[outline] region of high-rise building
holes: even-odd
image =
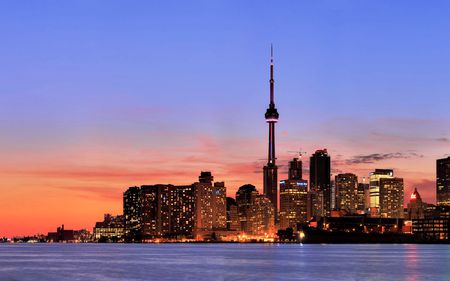
[[[274,207],[276,215],[278,209],[278,168],[276,164],[275,147],[275,124],[278,122],[279,114],[275,106],[274,97],[274,77],[273,73],[274,69],[273,60],[273,50],[271,47],[270,74],[270,101],[269,106],[265,114],[265,119],[269,126],[269,131],[268,156],[268,160],[267,164],[263,167],[263,186],[264,194],[272,203]]]
[[[196,204],[196,231],[211,231],[213,228],[213,197],[214,199],[213,177],[210,172],[201,172],[199,178],[199,182],[194,183],[195,188]]]
[[[239,231],[240,229],[240,223],[239,218],[238,207],[235,199],[231,198],[232,197],[227,197],[226,200],[227,206],[226,204],[227,212],[227,230],[235,230]]]
[[[344,210],[351,214],[355,214],[357,210],[358,206],[358,179],[356,175],[349,173],[344,174],[339,174],[335,176],[336,194],[336,209],[340,210]]]
[[[329,216],[332,208],[332,197],[330,177],[331,177],[331,162],[330,157],[326,149],[321,150],[317,150],[310,158],[310,190],[313,192],[310,194],[316,194],[317,200],[314,201],[318,202],[311,205],[313,210],[312,212],[314,216]]]
[[[180,236],[187,237],[192,237],[195,223],[195,215],[196,206],[195,189],[193,185],[182,186],[166,185],[157,184],[159,185],[145,185],[141,187],[142,217],[142,238],[145,240],[153,239],[159,237],[176,237]]]
[[[369,206],[371,215],[373,215],[377,216],[380,214],[379,210],[380,206],[380,179],[383,178],[393,178],[394,173],[392,169],[377,169],[373,172],[369,174],[370,178],[370,187],[369,185],[370,199]]]
[[[307,181],[299,179],[295,180],[290,180],[286,180],[280,181],[280,228],[285,229],[289,227],[296,229],[298,225],[307,221],[307,200],[308,196],[307,185]]]
[[[196,200],[195,185],[184,185],[182,186],[173,186],[169,189],[170,193],[170,229],[169,236],[175,236],[192,237],[194,233],[195,227],[196,215]]]
[[[274,233],[275,223],[275,216],[273,204],[271,202],[266,196],[257,194],[252,196],[250,208],[248,214],[248,233],[254,235],[261,235],[265,234]]]
[[[380,178],[379,183],[380,187],[379,208],[380,212],[380,216],[386,218],[404,218],[404,186],[402,178]]]
[[[302,162],[298,158],[294,158],[289,164],[288,179],[280,181],[280,229],[292,228],[296,229],[298,224],[306,222],[307,218],[307,196],[308,192],[307,181],[302,179]]]
[[[213,186],[212,206],[213,214],[212,212],[213,218],[212,216],[213,222],[213,229],[226,229],[227,225],[226,206],[226,188],[224,182],[215,182]]]
[[[248,232],[249,210],[251,206],[252,201],[252,197],[258,195],[258,190],[257,192],[256,187],[250,184],[246,184],[246,185],[241,186],[236,193],[236,201],[238,208],[238,214],[240,225],[240,229],[244,232]]]
[[[142,227],[142,203],[141,192],[140,188],[135,186],[136,187],[131,187],[126,190],[123,195],[123,213],[125,221],[124,233],[125,237],[125,241],[133,242],[134,241],[141,241],[142,237],[141,235]]]
[[[369,185],[370,184],[362,183],[358,183],[357,198],[357,211],[361,213],[364,213],[369,207],[368,205],[370,200]]]
[[[449,157],[436,160],[436,193],[437,205],[450,206],[450,155]]]
[[[421,197],[416,187],[410,197],[410,201],[407,206],[407,211],[408,215],[407,219],[411,220],[414,219],[424,219],[425,217],[425,205],[421,198]]]
[[[145,185],[141,186],[141,198],[142,210],[141,214],[142,226],[142,239],[146,240],[165,235],[171,232],[170,221],[171,203],[170,192],[171,186],[159,184],[160,185]]]

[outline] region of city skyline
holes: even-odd
[[[420,34],[437,43],[435,53],[423,51],[417,41],[414,52],[402,53],[400,49],[383,50],[389,43],[370,46],[378,39],[395,40],[395,30],[381,34],[372,29],[379,22],[373,18],[346,18],[348,6],[334,5],[320,11],[330,16],[335,9],[338,14],[306,26],[292,15],[288,18],[303,28],[298,36],[288,36],[293,29],[284,23],[274,8],[274,19],[279,28],[272,27],[265,21],[257,28],[261,33],[267,26],[272,32],[246,40],[254,27],[239,14],[230,27],[246,26],[237,33],[223,32],[223,38],[207,32],[222,28],[222,22],[201,11],[196,13],[202,19],[189,21],[186,27],[181,26],[182,21],[169,22],[159,18],[146,22],[139,12],[136,19],[127,18],[118,33],[131,41],[127,44],[106,33],[103,38],[94,39],[87,25],[71,26],[70,20],[64,21],[62,30],[53,25],[56,15],[32,13],[23,23],[9,16],[0,21],[17,32],[26,31],[20,39],[7,30],[9,44],[3,47],[3,57],[12,68],[0,72],[3,103],[11,105],[1,111],[3,136],[0,148],[5,160],[0,167],[2,192],[0,235],[10,236],[43,233],[63,223],[73,228],[89,228],[106,213],[121,214],[122,191],[129,186],[151,184],[190,184],[203,169],[213,172],[215,177],[225,181],[230,196],[241,186],[250,182],[263,192],[262,169],[267,149],[267,129],[262,117],[267,106],[267,79],[268,47],[272,41],[276,49],[277,81],[277,107],[283,114],[277,130],[278,179],[287,178],[287,164],[295,156],[287,151],[306,150],[303,166],[309,167],[308,158],[318,149],[328,148],[331,159],[332,177],[340,173],[353,173],[361,179],[377,168],[394,170],[405,181],[405,203],[416,187],[425,202],[435,203],[435,161],[446,156],[450,146],[448,125],[448,82],[442,79],[449,73],[450,57],[442,50],[445,42],[434,33],[419,29]],[[201,24],[204,19],[213,23],[193,35],[210,39],[210,43],[172,40],[143,23],[156,23],[166,27],[169,33]],[[119,7],[113,7],[97,20],[93,16],[96,4],[86,16],[89,24],[109,30],[101,21],[113,23],[109,17],[118,13]],[[207,7],[222,17],[231,15],[231,8],[222,3]],[[40,42],[32,49],[24,44],[35,39],[37,35],[47,36],[47,42]],[[146,29],[149,34],[156,32],[161,41],[139,37]],[[360,28],[332,26],[333,20],[341,24],[361,23]],[[181,54],[170,47],[178,42],[186,47]],[[402,19],[413,25],[413,15],[405,15]],[[367,29],[374,32],[374,39],[362,35]],[[393,15],[384,15],[383,20],[397,22]],[[432,76],[422,73],[423,69],[431,65]],[[404,46],[417,34],[406,34]],[[443,30],[448,23],[430,22]],[[67,13],[65,4],[52,8]],[[10,4],[17,14],[28,12]],[[71,15],[81,17],[81,5]],[[126,33],[139,25],[143,30]],[[414,53],[420,53],[420,60],[413,61]],[[363,15],[366,8],[354,6]],[[264,7],[254,12],[264,15]],[[111,55],[123,54],[111,61]],[[346,41],[353,39],[356,48]],[[332,35],[337,30],[341,32],[340,36]],[[284,27],[287,31],[274,34]],[[68,37],[62,31],[69,28]],[[320,59],[320,50],[326,55]]]

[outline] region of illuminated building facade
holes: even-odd
[[[369,184],[363,183],[358,183],[357,198],[357,211],[362,213],[366,211],[365,210],[369,208]]]
[[[170,193],[170,229],[169,236],[174,237],[190,237],[193,235],[195,224],[196,204],[195,189],[195,185],[184,185],[182,186],[173,186],[169,189]]]
[[[236,193],[236,201],[238,208],[238,214],[240,225],[240,229],[244,232],[248,232],[249,228],[249,212],[252,202],[252,198],[257,195],[258,195],[258,190],[257,192],[256,187],[250,184],[246,184],[246,185],[241,186]]]
[[[402,178],[381,178],[379,182],[380,186],[379,208],[380,212],[380,216],[386,218],[404,218],[404,186]]]
[[[99,241],[103,240],[116,242],[121,240],[124,234],[124,215],[113,216],[109,214],[105,214],[103,222],[97,222],[93,230],[94,240]]]
[[[213,229],[213,181],[213,177],[210,172],[202,172],[199,178],[199,182],[194,183],[195,188],[196,204],[196,231],[209,231]]]
[[[438,159],[436,162],[436,191],[437,205],[450,206],[450,156],[443,159]]]
[[[407,211],[408,217],[406,217],[410,220],[415,219],[423,219],[425,216],[425,205],[426,205],[422,200],[420,195],[416,188],[415,188],[413,193],[412,193],[410,197],[410,201],[407,206]]]
[[[212,207],[213,211],[212,215],[213,223],[213,229],[226,229],[227,225],[226,207],[226,188],[224,182],[215,182],[213,186]]]
[[[331,178],[331,162],[330,157],[326,149],[321,150],[317,150],[310,158],[310,190],[312,191],[310,195],[312,200],[311,209],[311,216],[329,216],[332,208],[332,203]]]
[[[248,222],[248,233],[254,235],[260,235],[267,234],[275,232],[275,211],[272,203],[266,196],[257,194],[259,195],[253,195],[251,199],[251,203],[249,211]]]
[[[379,216],[380,212],[379,213],[380,203],[380,179],[385,178],[393,178],[394,176],[393,170],[389,169],[376,169],[374,172],[370,173],[370,184],[369,188],[370,196],[369,206],[372,215]]]
[[[123,213],[125,221],[124,233],[126,242],[141,241],[142,221],[142,201],[140,188],[136,186],[135,187],[131,187],[126,190],[123,195]]]
[[[412,219],[412,230],[413,234],[417,236],[426,241],[450,242],[450,206],[439,205],[434,208],[434,212],[426,214],[424,219]]]
[[[298,158],[294,158],[289,164],[288,179],[280,181],[280,212],[279,216],[280,220],[280,229],[292,228],[296,229],[298,224],[306,222],[307,218],[307,208],[308,190],[307,181],[302,179],[302,162]]]
[[[145,241],[160,237],[165,237],[169,238],[182,236],[189,237],[193,234],[195,223],[195,209],[196,205],[195,189],[193,185],[182,186],[164,185],[145,185],[141,187],[142,221],[142,239]]]
[[[280,181],[280,228],[285,229],[289,227],[296,229],[298,224],[303,223],[307,221],[307,200],[308,196],[307,187],[307,181],[299,179],[300,180],[291,180],[287,179],[289,180]]]
[[[273,49],[271,48],[270,75],[270,101],[269,106],[265,114],[265,119],[269,127],[268,160],[267,164],[263,167],[263,185],[264,195],[266,195],[272,203],[274,207],[276,214],[278,210],[278,168],[276,164],[275,147],[275,124],[278,122],[279,114],[275,106],[274,97],[274,78],[273,71],[274,73],[273,56]]]
[[[227,206],[226,204],[227,211],[226,209],[227,219],[227,230],[234,230],[239,231],[240,229],[240,225],[238,207],[236,200],[230,197],[227,197],[226,200]]]
[[[358,208],[358,179],[356,175],[349,173],[344,174],[339,174],[335,176],[336,194],[336,210],[343,210],[350,214],[355,214]]]
[[[141,199],[142,209],[141,213],[142,227],[142,239],[152,239],[156,237],[160,237],[169,233],[170,233],[170,211],[171,203],[169,190],[171,185],[143,185],[141,188]]]

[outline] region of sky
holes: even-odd
[[[450,154],[450,36],[450,3],[445,1],[188,1],[12,1],[0,1],[0,236],[27,235],[52,231],[62,223],[69,229],[91,228],[107,213],[122,214],[122,193],[130,186],[161,183],[190,184],[197,180],[200,171],[211,171],[217,181],[225,181],[228,195],[232,197],[239,186],[251,182],[262,192],[262,169],[267,152],[268,129],[263,117],[269,102],[269,63],[270,43],[274,45],[275,81],[275,100],[280,116],[276,130],[279,179],[287,178],[286,165],[298,149],[304,151],[304,173],[307,179],[308,157],[317,149],[328,148],[332,161],[332,173],[354,172],[361,180],[376,168],[393,168],[395,175],[405,179],[405,199],[417,187],[425,202],[435,203],[435,160]]]

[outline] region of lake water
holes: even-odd
[[[340,280],[406,280],[410,281],[423,280],[450,280],[450,245],[340,245],[236,244],[13,244],[0,244],[0,280],[158,280]]]

